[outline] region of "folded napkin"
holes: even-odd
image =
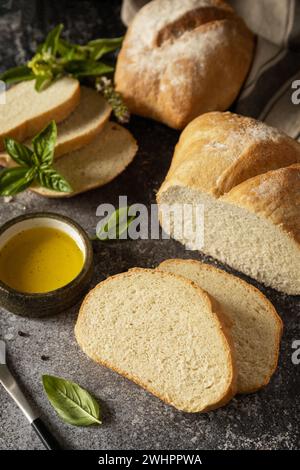
[[[251,70],[238,98],[232,107],[232,111],[257,118],[284,131],[293,138],[300,140],[300,0],[228,0],[240,16],[242,16],[251,30],[257,34],[256,51]],[[146,0],[123,0],[121,15],[123,22],[128,25],[138,10],[149,1]]]

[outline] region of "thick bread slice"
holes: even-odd
[[[123,127],[113,122],[108,122],[101,133],[95,137],[93,141],[83,148],[65,155],[55,163],[55,169],[67,179],[74,191],[70,193],[64,193],[53,191],[40,187],[31,189],[42,196],[53,198],[59,198],[70,197],[83,192],[105,185],[119,175],[129,164],[133,160],[138,148],[136,141],[129,131]]]
[[[226,404],[236,391],[236,376],[234,358],[230,339],[218,305],[210,296],[197,286],[183,277],[154,270],[136,268],[126,273],[115,275],[97,285],[86,297],[81,307],[75,328],[75,336],[80,346],[86,354],[94,360],[114,370],[138,384],[164,401],[180,410],[191,412],[202,412]]]
[[[34,90],[35,81],[33,80],[20,83],[8,90],[6,94],[6,103],[0,107],[0,150],[4,150],[4,145],[3,138],[8,136],[14,138],[19,141],[23,141],[39,132],[52,120],[60,122],[68,117],[78,104],[80,99],[80,86],[78,81],[69,77],[64,77],[51,84],[46,90],[39,92]]]
[[[58,133],[55,151],[55,159],[65,154],[83,147],[91,142],[97,134],[101,131],[108,120],[111,112],[111,108],[105,99],[96,91],[90,88],[81,86],[80,100],[79,104],[69,117],[58,125]],[[13,164],[12,160],[7,153],[3,152],[0,155],[0,165],[9,166]],[[30,147],[31,142],[30,140],[24,143]]]
[[[253,392],[268,384],[272,375],[275,371],[277,366],[282,328],[282,322],[273,306],[259,290],[239,278],[214,267],[195,260],[172,259],[162,262],[157,269],[179,274],[196,283],[216,299],[231,321],[232,327],[231,332],[235,347],[238,373],[237,386],[237,393],[246,393]]]
[[[208,113],[192,121],[183,132],[177,145],[169,172],[158,193],[157,199],[160,206],[160,218],[163,228],[182,243],[210,255],[265,284],[285,293],[295,295],[300,293],[300,145],[283,133],[260,122],[253,119],[228,113]],[[172,225],[168,227],[167,205],[173,206],[175,214],[174,220],[178,219],[181,204],[190,204],[194,207],[204,205],[204,246],[200,245],[195,237],[196,227],[192,220],[186,220],[190,229],[189,233],[177,236]]]

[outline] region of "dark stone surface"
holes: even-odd
[[[267,387],[256,394],[235,397],[227,407],[202,415],[190,415],[176,411],[125,379],[110,371],[93,363],[77,347],[73,333],[73,328],[79,305],[64,313],[47,319],[33,320],[18,317],[5,311],[0,313],[0,337],[6,339],[10,366],[54,430],[68,448],[91,449],[299,449],[299,410],[300,365],[292,364],[292,342],[300,338],[300,298],[291,298],[258,285],[273,302],[285,324],[278,370]],[[138,141],[140,149],[135,160],[124,173],[109,185],[68,200],[47,200],[30,193],[21,195],[0,206],[0,224],[24,212],[50,210],[73,217],[90,233],[94,232],[97,221],[96,207],[103,202],[117,203],[119,195],[128,195],[129,202],[143,202],[148,205],[155,200],[155,194],[169,166],[174,146],[178,138],[178,133],[162,125],[133,116],[129,127]],[[39,8],[37,12],[34,2],[13,2],[9,11],[0,8],[0,69],[11,66],[28,58],[47,30],[60,21],[65,22],[67,38],[84,41],[99,36],[115,36],[123,33],[124,29],[119,20],[120,1],[76,2],[61,0],[57,2],[38,1]],[[135,266],[152,267],[168,257],[203,258],[199,254],[187,251],[174,241],[141,240],[104,243],[94,242],[95,265],[93,285],[108,276]],[[58,375],[75,381],[90,390],[101,401],[103,412],[103,426],[96,428],[75,428],[61,422],[43,395],[41,380],[42,373]],[[0,449],[40,449],[42,446],[13,402],[0,390]]]

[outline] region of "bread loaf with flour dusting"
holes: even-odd
[[[176,238],[172,225],[166,224],[166,214],[164,208],[169,205],[188,204],[204,206],[204,246],[200,246],[193,237],[197,230],[192,221],[188,221],[193,228],[188,235],[176,239],[194,249],[198,249],[259,281],[280,291],[294,295],[300,295],[300,144],[281,132],[253,119],[229,113],[214,112],[203,115],[191,122],[182,133],[176,148],[170,169],[157,197],[160,208],[160,219],[164,229]]]
[[[153,0],[138,12],[128,30],[118,58],[115,77],[117,89],[121,93],[130,109],[134,113],[155,119],[175,128],[181,129],[195,117],[208,111],[227,109],[235,99],[249,70],[254,48],[254,38],[243,21],[224,0]]]

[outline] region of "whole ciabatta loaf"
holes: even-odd
[[[189,412],[206,411],[226,404],[236,391],[236,373],[233,346],[224,317],[217,302],[200,288],[183,277],[168,273],[146,269],[134,269],[128,272],[111,277],[97,285],[86,297],[81,307],[75,328],[75,336],[80,346],[89,357],[137,383],[167,403],[181,410]]]
[[[171,259],[163,262],[158,266],[159,270],[170,272],[184,276],[197,284],[218,301],[223,311],[225,311],[232,323],[231,333],[235,348],[238,372],[237,393],[246,393],[253,392],[268,384],[277,367],[282,328],[282,322],[274,307],[258,289],[237,277],[215,267],[195,260]]]
[[[237,96],[251,64],[254,46],[253,36],[243,21],[224,0],[153,0],[138,12],[128,30],[118,58],[115,77],[116,85],[132,112],[137,114],[155,119],[175,128],[181,129],[195,117],[208,111],[227,109]]]
[[[212,256],[267,285],[289,294],[300,295],[300,144],[279,131],[253,119],[232,114],[215,112],[203,115],[191,122],[182,133],[176,148],[171,167],[157,197],[160,208],[160,220],[165,230],[173,235],[173,225],[168,227],[165,210],[161,204],[185,203],[195,205],[204,204],[204,247],[197,244],[195,237],[195,226],[191,223],[192,228],[187,235],[176,237],[179,241]]]

